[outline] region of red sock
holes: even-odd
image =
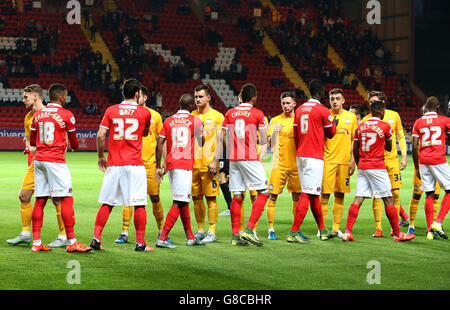
[[[247,226],[248,228],[253,229],[260,218],[264,210],[265,205],[268,199],[268,195],[263,193],[262,193],[257,196],[257,197],[252,206],[252,209],[250,217]]]
[[[385,206],[385,212],[388,218],[392,229],[393,229],[395,237],[400,235],[400,230],[399,226],[397,210],[395,206],[393,205],[389,206]]]
[[[434,203],[434,197],[432,196],[428,197],[427,198],[426,196],[424,208],[425,206],[425,211],[427,226],[428,231],[432,230],[431,229],[431,226],[433,222],[434,212],[433,201]]]
[[[191,223],[190,214],[189,205],[185,206],[180,209],[180,215],[181,219],[187,239],[190,240],[195,239],[191,227]]]
[[[400,215],[403,221],[409,220],[409,216],[408,215],[402,207],[401,205],[400,207]]]
[[[355,204],[351,204],[351,205],[348,212],[346,228],[346,232],[347,232],[351,233],[352,229],[353,226],[356,221],[357,217],[359,212],[360,206],[359,206]]]
[[[310,196],[306,193],[301,193],[301,194],[296,207],[294,219],[293,224],[291,228],[291,231],[298,231],[305,217],[309,207],[310,200]]]
[[[100,241],[101,239],[101,234],[104,227],[105,226],[113,207],[106,204],[102,204],[99,209],[96,217],[94,231],[94,238]]]
[[[73,206],[73,198],[74,197],[70,196],[69,197],[65,197],[61,198],[61,216],[64,223],[66,234],[68,240],[73,239],[75,239],[74,227],[75,223],[75,218]]]
[[[233,235],[237,235],[239,234],[239,230],[241,215],[241,204],[243,200],[233,197],[230,208],[230,215],[231,219],[232,233]]]
[[[34,206],[32,212],[32,224],[33,240],[40,240],[41,236],[40,235],[41,230],[43,221],[43,210],[45,206],[47,201],[47,197],[40,198],[36,197]]]
[[[442,223],[448,212],[450,207],[450,193],[445,195],[441,203],[441,205],[439,213],[436,219],[436,222],[441,223]]]
[[[325,227],[323,219],[322,208],[320,202],[319,195],[308,195],[310,196],[311,210],[318,226],[319,230],[325,228]]]
[[[147,220],[147,215],[146,210],[144,206],[136,206],[135,209],[134,218],[134,222],[136,234],[136,244],[140,244],[140,245],[144,244],[145,240],[145,231]]]
[[[172,228],[175,224],[180,214],[180,210],[177,206],[172,206],[168,213],[167,213],[165,222],[163,228],[163,229],[158,239],[162,241],[166,241],[169,233]]]

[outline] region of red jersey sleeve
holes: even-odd
[[[109,130],[110,125],[109,118],[109,107],[106,111],[100,124],[100,127],[102,127]]]
[[[167,138],[167,122],[164,122],[161,130],[159,134],[159,136],[166,138]]]

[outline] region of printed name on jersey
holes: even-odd
[[[36,116],[35,117],[35,122],[38,122],[41,118],[50,117],[56,121],[60,127],[61,128],[65,128],[66,126],[65,122],[59,114],[51,113],[48,112],[48,111],[44,111],[46,112],[41,113]],[[74,125],[76,123],[74,122],[73,122]],[[73,120],[75,121],[75,119]]]
[[[178,124],[186,124],[184,125],[189,126],[193,123],[188,119],[185,117],[187,116],[182,116],[182,118],[178,118],[179,117],[181,117],[177,115],[174,115],[172,120],[168,123],[170,127],[172,127]],[[176,116],[177,118],[175,118]]]
[[[250,108],[243,107],[241,108],[237,107],[236,109],[237,110],[232,113],[232,117],[235,118],[237,116],[241,116],[241,115],[246,117],[250,117],[251,115],[252,114],[248,111]]]

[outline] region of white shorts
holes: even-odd
[[[302,192],[315,195],[320,195],[322,190],[322,186],[324,167],[324,161],[320,159],[303,157],[296,157],[297,162],[297,166]]]
[[[101,190],[98,201],[103,204],[114,206],[116,205],[137,206],[147,205],[147,179],[145,166],[137,165],[126,165],[124,166],[108,166],[105,173]]]
[[[263,190],[263,191],[268,189],[266,173],[264,168],[261,162],[256,160],[252,161],[230,161],[229,166],[229,188],[230,192],[237,193],[241,193],[245,192],[247,188],[251,191],[254,190]]]
[[[172,194],[172,200],[186,202],[190,202],[191,198],[192,184],[192,171],[183,169],[172,169],[168,171],[168,176]]]
[[[369,198],[373,197],[377,198],[392,197],[391,188],[392,190],[391,184],[387,170],[382,170],[358,169],[357,174],[357,181],[356,185],[355,196]]]
[[[436,180],[442,189],[446,190],[450,190],[450,168],[448,163],[437,165],[425,165],[419,164],[419,169],[422,182],[421,190],[425,192],[434,192]]]
[[[72,181],[70,172],[66,163],[57,163],[41,161],[34,160],[34,166],[35,197],[67,197],[72,196]]]

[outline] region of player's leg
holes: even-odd
[[[227,205],[227,209],[219,214],[219,216],[229,216],[230,214],[230,210],[232,199],[231,193],[229,189],[229,182],[224,172],[220,172],[219,175],[219,180],[220,186],[222,193]]]
[[[248,222],[242,235],[243,239],[261,247],[262,243],[253,233],[253,229],[263,213],[266,203],[269,197],[269,195],[266,176],[264,168],[260,161],[240,161],[239,164],[242,175],[246,186],[251,190],[257,190],[257,196],[252,205],[251,213]]]
[[[216,241],[216,226],[218,218],[218,213],[217,197],[219,194],[219,187],[218,185],[219,181],[216,176],[211,175],[208,171],[202,174],[201,184],[202,182],[202,191],[205,195],[206,199],[208,218],[208,231],[205,237],[204,236],[201,240],[206,243]]]
[[[433,221],[431,228],[438,233],[441,238],[447,239],[448,237],[444,231],[442,227],[442,223],[448,212],[450,207],[450,167],[447,163],[439,165],[432,167],[432,171],[435,178],[438,182],[441,188],[445,191],[445,195],[442,201],[439,212],[435,221]]]
[[[229,181],[230,183],[230,190],[233,194],[232,202],[230,208],[230,213],[232,233],[231,244],[236,245],[242,244],[240,242],[240,235],[239,231],[241,219],[241,207],[244,201],[244,197],[243,194],[246,190],[246,186],[244,180],[238,167],[236,161],[230,161],[230,167],[229,165],[230,173]]]
[[[278,168],[272,169],[270,174],[269,181],[269,198],[267,202],[267,210],[268,232],[268,240],[277,240],[274,227],[275,214],[276,210],[276,203],[278,195],[283,191],[284,187],[288,181],[289,171],[285,169]]]
[[[44,245],[41,241],[41,237],[40,235],[42,227],[43,219],[43,210],[50,195],[50,185],[47,177],[45,163],[39,161],[35,161],[35,184],[38,186],[35,186],[35,203],[33,207],[32,216],[32,225],[33,243],[32,250],[33,252],[44,251],[49,251],[50,249]]]
[[[350,182],[349,165],[339,165],[337,174],[336,179],[336,185],[334,195],[334,201],[332,211],[333,209],[333,226],[332,230],[338,234],[338,236],[342,238],[342,233],[340,230],[340,224],[343,216],[344,210],[344,198],[346,193],[350,193]]]
[[[216,227],[218,219],[218,208],[216,196],[206,196],[206,199],[208,211],[208,222],[209,224],[207,236],[203,238],[202,241],[206,243],[211,242],[215,242],[217,238],[216,235]]]
[[[33,206],[31,200],[32,196],[34,192],[34,160],[29,166],[23,180],[22,187],[19,195],[20,205],[20,213],[22,225],[22,229],[20,233],[14,238],[6,240],[7,243],[14,245],[22,243],[32,243],[31,227]]]
[[[321,196],[320,200],[321,204],[323,220],[326,222],[328,211],[328,206],[330,195],[335,192],[338,179],[338,170],[339,164],[332,164],[328,162],[324,162],[324,168],[322,186]]]
[[[122,213],[122,232],[119,236],[115,241],[115,243],[121,244],[126,243],[128,242],[128,238],[129,228],[133,214],[134,208],[133,206],[123,206]]]
[[[306,215],[310,203],[309,194],[303,190],[298,200],[297,204],[295,208],[294,217],[293,223],[287,238],[297,236],[301,225]],[[307,175],[307,171],[305,171],[304,164],[306,160],[305,158],[298,157],[296,158],[298,170],[300,182],[304,190],[306,186],[309,188],[309,182]]]
[[[359,213],[360,207],[365,199],[362,195],[367,195],[366,193],[368,189],[367,187],[367,183],[364,183],[359,186],[359,189],[357,184],[357,189],[355,198],[351,205],[350,205],[347,217],[346,227],[345,232],[342,238],[343,241],[355,241],[355,240],[352,234],[352,230],[357,218]],[[363,176],[358,178],[358,183],[363,180]]]
[[[202,177],[201,173],[199,169],[194,169],[192,173],[192,198],[194,206],[194,211],[195,217],[197,224],[197,229],[195,233],[195,238],[203,239],[206,235],[205,229],[206,207],[204,202],[204,198],[202,190]]]
[[[120,179],[125,173],[123,170],[125,166],[109,166],[106,170],[103,179],[102,187],[99,196],[98,200],[101,205],[100,206],[96,216],[94,227],[94,231],[93,238],[91,242],[90,247],[96,250],[103,250],[102,242],[101,237],[102,232],[107,222],[113,207],[119,201],[123,201],[122,190],[120,184]]]
[[[254,190],[249,190],[250,200],[251,201],[251,205],[253,205],[256,200],[257,196],[258,196],[258,192]],[[255,225],[252,230],[257,239],[257,228],[259,220],[255,223]],[[245,223],[242,223],[243,230],[245,230]],[[243,215],[241,219],[245,218],[243,217]]]
[[[418,207],[421,196],[422,195],[415,192],[417,191],[414,191],[410,201],[409,208],[409,215],[410,221],[408,229],[408,233],[410,234],[414,234],[415,232],[415,222],[417,214]]]
[[[54,197],[52,200],[56,210],[56,215],[59,231],[58,237],[52,242],[47,246],[50,247],[55,247],[53,248],[61,247],[67,245],[67,238],[65,229],[64,222],[62,219],[61,210],[61,199],[58,197]]]
[[[147,221],[147,215],[146,210],[144,205],[140,205],[142,206],[135,206],[134,209],[135,209],[134,216],[134,222],[136,233],[136,244],[135,251],[142,251],[146,252],[155,250],[153,249],[155,248],[150,247],[145,240],[145,233]]]

